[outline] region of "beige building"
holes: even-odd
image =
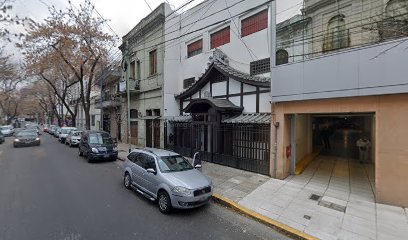
[[[120,48],[123,56],[122,65],[122,109],[128,110],[127,105],[127,95],[126,86],[128,81],[129,89],[130,107],[129,111],[130,121],[125,123],[122,129],[122,136],[128,136],[130,132],[130,143],[145,147],[164,147],[163,126],[163,73],[164,51],[163,37],[165,16],[165,9],[169,6],[163,3],[142,20],[127,34],[123,38],[123,42]],[[121,137],[125,142],[129,142],[127,138]],[[130,128],[127,127],[130,122]]]
[[[336,1],[320,0],[305,0],[302,20],[308,19],[303,31],[306,35],[284,47],[288,60],[281,62],[277,53],[277,65],[272,68],[272,111],[274,117],[271,134],[271,144],[277,147],[271,151],[271,176],[282,179],[292,174],[300,174],[316,157],[333,163],[332,168],[327,169],[328,176],[320,176],[331,182],[359,171],[351,181],[357,182],[358,187],[349,189],[377,202],[408,207],[408,201],[408,157],[407,145],[408,133],[405,124],[408,118],[408,82],[406,70],[408,39],[408,0],[340,0]],[[302,60],[291,57],[289,49],[295,45],[302,46],[296,54],[303,56]],[[358,147],[356,142],[364,137],[371,143],[365,147]],[[347,166],[339,170],[336,166]],[[277,47],[284,46],[278,42]],[[277,39],[285,39],[278,35]]]

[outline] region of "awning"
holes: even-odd
[[[270,124],[271,122],[271,114],[269,113],[243,113],[243,114],[226,119],[221,122],[224,123],[228,123],[235,124],[233,123],[246,124]]]
[[[244,107],[239,107],[235,105],[230,101],[226,99],[203,98],[202,98],[198,98],[200,99],[194,99],[190,101],[190,102],[185,109],[182,110],[185,112],[193,113],[202,112],[207,112],[210,107],[214,108],[218,111],[224,112],[229,111],[238,112],[242,112],[243,108]]]
[[[187,123],[188,122],[192,122],[192,117],[188,115],[184,115],[186,116],[180,116],[166,117],[166,120],[169,122],[183,122]]]

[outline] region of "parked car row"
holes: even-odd
[[[162,149],[148,148],[142,149],[135,149],[129,153],[124,162],[123,169],[123,183],[125,188],[129,189],[133,189],[150,200],[156,202],[160,211],[165,214],[170,213],[173,208],[182,209],[186,209],[198,207],[204,205],[210,201],[213,193],[213,185],[211,179],[201,172],[201,162],[197,154],[194,155],[192,164],[180,154]],[[49,126],[46,131],[58,138],[59,141],[71,147],[78,146],[78,155],[86,158],[88,162],[111,160],[116,160],[118,156],[117,142],[107,132],[101,131],[80,131],[76,128],[66,127]]]

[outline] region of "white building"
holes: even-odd
[[[232,0],[216,0],[206,1],[181,14],[174,13],[166,15],[165,35],[164,82],[164,116],[167,120],[166,129],[166,146],[186,155],[190,155],[199,150],[205,160],[265,174],[269,174],[269,155],[270,91],[269,26],[269,1],[261,0],[244,1]]]

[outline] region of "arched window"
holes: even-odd
[[[348,47],[349,44],[347,31],[346,28],[345,19],[344,15],[337,15],[329,20],[327,29],[328,31],[328,41],[327,43],[329,48],[331,48],[327,50],[333,50]]]
[[[288,60],[289,56],[287,51],[282,49],[281,49],[276,52],[276,65],[279,65],[288,63]]]
[[[391,39],[406,36],[408,36],[408,1],[404,0],[391,0],[387,2],[385,9],[385,17],[383,21],[379,23],[378,29],[381,39]]]

